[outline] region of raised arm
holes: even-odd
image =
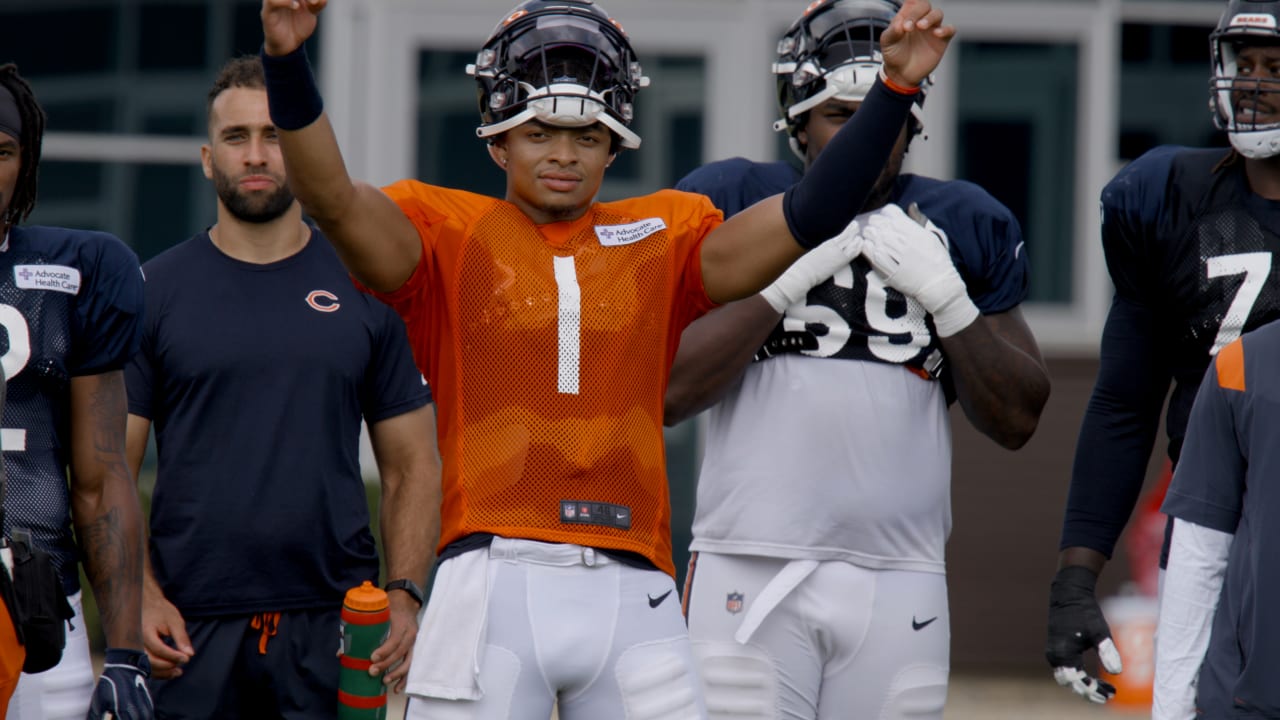
[[[416,229],[396,204],[376,187],[352,179],[348,173],[306,57],[303,42],[313,34],[327,0],[264,0],[261,13],[264,34],[263,59],[271,117],[277,128],[291,190],[336,249],[344,264],[358,280],[376,291],[391,291],[403,285],[419,262],[423,250]]]
[[[388,580],[408,579],[420,588],[425,586],[440,528],[441,468],[435,440],[434,405],[429,405],[370,425],[369,433],[381,479],[382,491],[379,509],[381,530]],[[383,681],[397,693],[403,688],[409,669],[417,627],[418,603],[405,592],[396,591],[389,594],[392,612],[392,626],[383,645],[373,653],[371,671],[376,673],[390,667]]]
[[[764,288],[805,251],[836,235],[852,221],[873,187],[901,131],[919,85],[939,63],[956,29],[942,23],[942,12],[925,0],[907,0],[890,26],[882,33],[883,73],[850,121],[840,130],[797,184],[782,195],[767,198],[725,222],[705,239],[702,250],[703,281],[710,298],[721,303],[743,298]]]

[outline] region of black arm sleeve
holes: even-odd
[[[1109,557],[1138,500],[1159,423],[1159,417],[1172,377],[1166,353],[1159,340],[1157,319],[1149,308],[1117,295],[1111,306],[1102,337],[1099,374],[1084,417],[1075,455],[1060,547],[1088,547]]]
[[[873,188],[905,123],[915,96],[893,92],[877,79],[866,98],[846,124],[835,135],[800,181],[786,191],[783,204],[783,212],[790,231],[802,247],[812,248],[841,232],[857,214]]]

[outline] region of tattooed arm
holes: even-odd
[[[1018,449],[1031,438],[1050,391],[1050,381],[1036,342],[1017,307],[1007,312],[983,316],[958,333],[941,340],[955,384],[960,405],[974,427],[1007,449]]]
[[[125,384],[122,371],[111,371],[95,375],[74,377],[71,382],[71,480],[70,489],[72,518],[84,558],[85,569],[99,610],[108,647],[142,650],[141,613],[143,541],[142,518],[138,497],[126,460],[125,448],[126,410]]]

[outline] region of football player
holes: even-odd
[[[124,457],[126,406],[123,366],[139,346],[144,284],[135,254],[116,237],[101,232],[19,225],[34,208],[45,115],[30,88],[13,64],[0,67],[0,320],[8,339],[2,365],[8,378],[2,442],[6,475],[4,531],[28,530],[35,544],[52,555],[74,616],[67,625],[66,646],[59,664],[39,674],[24,674],[8,706],[8,717],[19,720],[82,719],[92,706],[94,720],[109,712],[120,720],[153,716],[146,682],[150,671],[141,638],[142,511]],[[81,602],[77,562],[82,556],[107,638],[106,664],[96,690]]]
[[[404,180],[381,190],[349,179],[301,47],[324,1],[264,0],[263,13],[268,92],[292,188],[356,277],[399,310],[437,399],[444,488],[440,565],[409,673],[409,717],[548,718],[555,701],[564,720],[644,714],[671,719],[706,716],[673,580],[662,431],[663,389],[683,327],[713,306],[758,292],[803,253],[845,229],[882,168],[923,79],[938,63],[954,31],[927,0],[910,0],[885,34],[885,65],[856,120],[830,142],[826,161],[815,164],[808,178],[727,222],[705,197],[671,191],[608,203],[595,202],[604,173],[619,151],[641,145],[631,125],[636,94],[648,82],[621,24],[587,0],[528,0],[501,21],[470,69],[480,86],[481,136],[507,179],[505,200]],[[850,258],[861,248],[857,234],[846,234],[835,247]]]
[[[1280,248],[1280,163],[1280,2],[1231,0],[1211,38],[1213,73],[1210,97],[1215,124],[1228,133],[1231,149],[1155,148],[1125,167],[1102,191],[1102,241],[1115,293],[1101,340],[1100,369],[1079,436],[1060,545],[1059,569],[1051,585],[1046,655],[1059,683],[1094,702],[1106,702],[1115,688],[1085,672],[1082,653],[1096,647],[1104,668],[1117,673],[1123,666],[1095,597],[1095,583],[1136,503],[1157,432],[1161,410],[1172,382],[1166,419],[1169,455],[1176,468],[1192,403],[1206,369],[1214,355],[1244,332],[1280,316],[1280,289],[1274,255]]]
[[[1008,210],[976,185],[900,173],[909,142],[922,130],[922,90],[870,197],[857,207],[866,245],[856,260],[820,251],[807,254],[765,292],[709,313],[684,331],[667,394],[667,423],[672,424],[712,405],[698,490],[686,594],[690,631],[713,718],[941,718],[949,668],[949,623],[943,550],[950,528],[951,451],[947,397],[956,397],[974,425],[1005,447],[1018,448],[1030,438],[1050,390],[1036,342],[1018,310],[1027,293],[1027,259],[1018,223]],[[678,188],[706,194],[730,217],[799,180],[825,158],[836,130],[858,118],[888,51],[881,45],[900,5],[896,0],[834,0],[813,3],[782,37],[774,67],[782,117],[777,123],[806,167],[804,173],[785,162],[759,163],[740,158],[705,165],[681,181]],[[916,206],[929,218],[927,232],[902,210]],[[906,221],[900,237],[881,233]]]

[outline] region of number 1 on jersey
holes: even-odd
[[[565,394],[579,394],[581,322],[581,294],[573,257],[554,257],[554,271],[558,294],[558,392]]]

